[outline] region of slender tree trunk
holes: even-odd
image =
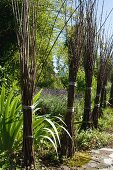
[[[81,127],[81,131],[82,129],[84,130],[89,129],[91,126],[91,120],[92,122],[91,117],[91,102],[92,98],[91,100],[92,92],[92,86],[93,70],[93,61],[94,63],[93,58],[89,53],[89,57],[86,59],[85,68],[85,74],[86,84],[85,95],[84,104],[84,108],[83,121]]]
[[[33,132],[32,121],[33,109],[32,104],[33,106],[33,89],[34,85],[33,81],[32,84],[29,79],[26,78],[26,81],[21,81],[23,85],[22,88],[22,93],[23,109],[23,151],[24,161],[24,165],[27,169],[27,167],[32,167],[30,166],[34,165],[34,159],[33,142]]]
[[[107,80],[107,76],[106,78],[106,79],[103,85],[102,91],[101,92],[100,105],[101,108],[105,108],[106,106],[106,95],[107,91],[106,93]],[[106,76],[108,75],[104,75]],[[101,115],[100,114],[100,116],[101,116]]]
[[[104,100],[105,100],[106,91],[105,87],[103,87],[101,92],[100,105],[101,108],[105,108],[105,104],[106,105]]]
[[[113,73],[111,76],[111,85],[110,96],[109,103],[110,107],[112,107],[113,109]]]
[[[86,80],[86,86],[85,93],[84,108],[83,120],[82,124],[81,129],[86,130],[88,128],[90,128],[91,122],[91,102],[92,88],[92,75],[88,75],[87,73],[86,77],[87,75]]]
[[[24,161],[24,165],[27,167],[32,165],[33,163],[34,165],[34,160],[33,145],[33,137],[32,122],[32,109],[23,109],[23,149]]]
[[[74,100],[75,92],[74,94],[75,90],[75,79],[74,70],[70,65],[69,78],[69,85],[68,94],[67,109],[67,113],[65,118],[65,122],[67,126],[68,131],[70,134],[72,138],[72,140],[67,134],[65,139],[64,141],[66,142],[64,146],[65,147],[66,145],[65,152],[67,156],[68,157],[72,157],[74,153],[75,149],[74,151],[74,126],[73,128],[74,122]]]
[[[102,113],[102,111],[100,105],[100,99],[103,85],[104,75],[104,71],[105,65],[103,61],[101,59],[100,68],[98,73],[97,82],[97,86],[96,95],[94,103],[94,108],[92,112],[92,127],[97,128],[98,128],[98,119]]]
[[[74,47],[77,47],[75,46],[77,42],[76,38],[79,37],[78,32],[78,28],[79,27],[75,28],[74,32],[77,37],[76,36],[74,40],[72,36],[68,45],[69,59],[69,86],[68,91],[67,108],[67,112],[65,118],[65,122],[67,126],[67,129],[70,134],[72,138],[71,138],[65,133],[62,138],[62,142],[61,155],[66,155],[68,157],[72,157],[74,153],[74,126],[73,128],[74,122],[74,102],[75,90],[75,86],[76,78],[80,62],[80,55],[78,55],[77,50],[80,51]]]
[[[96,95],[94,108],[92,114],[92,123],[93,121],[92,127],[97,128],[98,128],[98,120],[100,112],[100,101],[99,103],[100,99],[100,94],[99,93]]]

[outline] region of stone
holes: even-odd
[[[74,167],[70,168],[70,170],[78,170],[78,168],[77,167]]]
[[[91,161],[87,164],[85,165],[87,166],[83,166],[87,169],[88,167],[92,168],[96,168],[98,164],[96,163],[98,162],[96,162],[92,160],[93,161]]]
[[[113,161],[111,158],[105,158],[104,161],[104,163],[108,165],[112,165]]]
[[[100,169],[102,169],[102,170],[107,168],[107,169],[111,166],[107,164],[106,164],[102,162],[98,165],[99,170]]]
[[[108,156],[113,159],[113,153]]]
[[[101,152],[98,150],[92,150],[92,153],[99,154]]]
[[[61,170],[68,170],[71,169],[66,166],[61,166]]]
[[[98,150],[102,151],[113,152],[113,149],[109,148],[102,148]]]

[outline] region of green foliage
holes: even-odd
[[[21,110],[20,95],[18,95],[15,88],[16,88],[14,85],[8,94],[4,85],[3,85],[1,90],[0,99],[0,159],[4,161],[7,155],[8,159],[5,162],[5,164],[9,162],[10,162],[11,157],[16,150],[17,152],[20,148],[22,139],[22,134],[21,130],[22,126],[22,117]]]
[[[81,98],[81,96],[76,97],[76,98],[74,106],[75,106],[75,114],[74,125],[76,129],[76,133],[77,139],[75,138],[77,141],[77,145],[78,149],[84,149],[82,150],[90,149],[107,145],[111,140],[111,138],[109,134],[104,131],[110,129],[112,129],[113,120],[112,117],[113,117],[112,113],[112,109],[107,109],[104,111],[104,115],[99,120],[99,130],[90,130],[85,132],[83,131],[79,134],[78,132],[80,128],[82,120],[83,107],[84,105],[83,98]],[[39,105],[42,109],[43,108],[42,112],[41,110],[38,111],[40,115],[46,114],[46,113],[54,116],[62,115],[64,119],[64,117],[66,112],[66,96],[45,95],[44,95],[44,96],[40,98]],[[44,109],[45,108],[45,111]],[[102,131],[99,131],[100,130]]]
[[[9,153],[9,158],[7,161],[7,165],[5,161],[5,167],[11,166],[9,164],[11,157],[15,151],[17,152],[21,145],[22,139],[22,130],[21,132],[22,124],[22,120],[23,122],[21,111],[20,95],[15,91],[16,87],[14,86],[8,94],[6,94],[6,90],[3,84],[0,97],[0,117],[1,115],[0,124],[0,152],[2,160],[2,164],[3,164],[4,160]],[[33,121],[34,137],[35,141],[34,142],[35,146],[39,151],[41,145],[41,148],[49,148],[47,149],[54,148],[58,156],[58,152],[57,149],[59,145],[60,147],[60,138],[59,136],[62,130],[66,131],[69,136],[69,134],[65,128],[65,124],[60,116],[54,116],[48,115],[40,116],[36,114],[36,113],[39,109],[39,102],[40,95],[42,90],[36,94],[33,99],[34,105],[34,112],[36,115],[33,116]],[[14,162],[13,165],[14,167]]]
[[[9,87],[7,88],[11,87],[12,83],[12,80],[14,83],[14,78],[16,74],[17,76],[16,70],[15,72],[9,69],[11,68],[9,65],[9,63],[6,67],[6,64],[4,67],[0,66],[0,89],[3,83],[5,86],[5,87]],[[15,65],[12,66],[14,70],[14,68],[13,66]],[[16,80],[18,77],[15,79]]]
[[[1,153],[6,151],[7,152],[11,153],[15,150],[14,149],[18,150],[17,149],[20,145],[22,137],[21,134],[22,119],[21,110],[20,95],[13,96],[15,95],[14,86],[11,90],[8,95],[7,97],[6,95],[6,91],[4,86],[3,84],[0,96],[0,151]]]
[[[43,0],[39,2],[35,2],[39,4],[37,5],[36,6],[38,15],[37,16],[37,38],[36,36],[38,53],[37,58],[38,71],[37,76],[37,85],[41,87],[52,87],[52,88],[56,87],[57,82],[56,84],[55,82],[56,80],[54,70],[52,54],[48,55],[48,54],[53,43],[56,37],[58,31],[58,27],[60,27],[58,23],[56,24],[54,23],[57,14],[55,10],[57,10],[58,6],[58,5],[62,5],[58,2],[56,7],[56,3],[50,0],[45,1]],[[15,22],[14,18],[11,4],[11,0],[1,0],[0,3],[0,12],[1,10],[0,17],[1,17],[0,24],[0,62],[1,66],[5,68],[5,72],[11,79],[12,77],[16,79],[18,77],[19,69],[19,57],[17,49],[17,41],[15,27]],[[53,30],[53,26],[55,28],[57,27],[56,31]],[[40,81],[39,79],[40,76]]]
[[[85,74],[83,70],[79,70],[77,76],[77,89],[78,91],[82,91],[82,93],[85,89],[85,84],[86,86],[85,81]]]
[[[7,80],[4,76],[4,72],[5,68],[0,66],[0,85],[1,87],[3,83],[6,84]]]
[[[101,118],[99,120],[99,127],[100,131],[109,131],[110,132],[111,131],[112,133],[113,119],[113,113],[112,108],[108,108],[110,107],[106,108],[107,109],[103,110],[103,114]]]
[[[79,69],[77,76],[77,88],[78,92],[84,92],[85,90],[86,85],[85,80],[85,74],[83,69]],[[93,77],[92,85],[93,93],[96,89],[96,79],[97,78]]]
[[[44,116],[40,117],[37,117],[37,118],[36,122],[35,120],[36,126],[34,125],[35,142],[39,149],[41,144],[45,149],[46,146],[49,150],[50,149],[52,145],[55,150],[57,154],[58,157],[58,146],[60,146],[60,136],[59,136],[61,131],[63,130],[67,132],[66,133],[70,136],[68,132],[64,126],[65,126],[65,124],[62,119],[61,117],[55,117]]]
[[[47,87],[45,88],[56,88],[55,81],[56,81],[55,74],[53,70],[53,68],[52,64],[50,65],[45,67],[45,68],[41,74],[40,81],[38,82],[37,80],[36,85],[41,88]]]
[[[11,59],[14,52],[16,48],[17,44],[16,42],[17,42],[15,29],[14,25],[15,21],[14,23],[14,18],[11,4],[11,0],[0,0],[0,19],[1,17],[0,22],[0,63],[3,67],[6,61],[10,61],[10,59]]]
[[[40,111],[40,114],[49,114],[53,116],[63,115],[61,116],[65,117],[64,116],[66,112],[66,102],[67,100],[65,95],[58,96],[52,95],[44,95],[39,102],[39,106],[42,108],[46,107],[45,108],[45,112],[43,109],[41,113],[41,109]]]
[[[35,145],[36,147],[40,148],[40,146],[47,147],[47,148],[51,148],[51,146],[54,148],[58,156],[58,152],[57,149],[59,145],[60,147],[60,138],[59,136],[62,130],[63,130],[70,136],[67,130],[66,131],[66,126],[63,120],[62,121],[62,117],[59,114],[55,116],[53,116],[50,114],[45,113],[47,114],[45,115],[39,116],[37,113],[35,117],[34,115],[33,127],[34,129]],[[40,95],[40,91],[34,98],[35,105],[34,103],[34,105],[36,109],[33,111],[35,112],[37,111],[39,107],[39,102],[38,102]],[[59,109],[58,107],[57,109]]]
[[[45,147],[51,148],[52,145],[56,152],[58,155],[58,153],[57,149],[60,144],[59,131],[60,133],[61,129],[63,129],[61,125],[59,124],[63,124],[62,120],[59,119],[61,119],[60,117],[56,118],[58,117],[42,116],[37,116],[35,119],[34,123],[33,127],[34,125],[34,131],[35,143],[36,147],[40,148],[40,146],[44,146],[45,144]],[[59,122],[61,123],[58,123]]]
[[[60,9],[62,1],[55,1],[47,0],[46,2],[43,0],[39,2],[39,5],[37,9],[39,11],[37,21],[37,28],[38,26],[37,33],[37,45],[38,51],[37,64],[39,65],[37,77],[37,86],[42,87],[56,88],[60,86],[61,87],[62,87],[59,81],[56,80],[59,78],[55,75],[54,68],[53,57],[56,53],[57,50],[55,45],[54,51],[51,52],[51,48],[54,43],[54,42],[56,39],[60,30],[63,26],[62,19],[61,21],[60,14],[58,17],[57,14],[58,9]],[[58,44],[58,49],[60,49],[60,47]],[[56,82],[57,81],[57,84]]]
[[[79,129],[80,129],[83,117],[83,110],[84,102],[82,97],[81,99],[81,96],[77,98],[76,99],[74,104],[75,108],[75,112],[74,121],[74,125],[76,130],[79,131]]]
[[[89,130],[85,131],[82,131],[79,135],[78,133],[77,140],[77,148],[80,149],[85,150],[89,150],[95,148],[99,148],[107,145],[112,139],[112,137],[108,134],[104,132],[100,132],[97,130]]]

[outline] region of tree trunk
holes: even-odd
[[[110,96],[109,103],[110,107],[112,107],[113,109],[113,75],[112,73],[111,80],[111,85]]]
[[[23,75],[23,73],[21,79],[22,96],[23,115],[23,153],[24,163],[24,167],[32,167],[30,166],[34,165],[34,159],[33,142],[33,134],[32,121],[33,109],[32,105],[33,107],[33,96],[34,82],[30,81],[30,80],[27,76],[26,72],[27,74],[27,71],[29,71],[24,68],[25,69],[24,76]],[[23,76],[25,78],[22,78]]]
[[[100,106],[101,108],[105,108],[106,106],[106,84],[102,89],[101,93]]]
[[[92,112],[92,127],[97,128],[98,128],[98,119],[102,113],[102,111],[100,105],[100,99],[102,90],[104,77],[105,75],[104,76],[104,71],[105,65],[103,61],[101,59],[100,68],[98,73],[97,82],[97,86],[96,95],[94,103],[94,108]]]
[[[85,71],[86,87],[85,92],[84,107],[83,122],[82,121],[81,129],[82,131],[82,129],[85,130],[89,128],[90,128],[91,124],[91,101],[92,89],[92,85],[93,69],[93,61],[91,55],[90,57],[90,53],[88,58],[88,55],[84,64],[85,64],[84,68],[85,66]]]
[[[31,108],[29,109],[23,109],[23,149],[24,163],[25,167],[32,166],[30,165],[34,164],[34,160],[33,145],[33,137],[32,122],[32,110]]]
[[[66,153],[68,154],[65,154],[69,157],[73,156],[74,152],[74,130],[73,126],[74,122],[74,98],[75,94],[74,92],[75,88],[74,85],[75,81],[74,80],[74,76],[72,76],[73,72],[70,77],[69,75],[69,85],[68,94],[67,109],[67,113],[65,118],[65,122],[67,126],[68,131],[70,134],[72,138],[72,140],[68,135],[67,138],[67,142],[66,140],[67,144],[67,149]]]
[[[85,93],[84,108],[83,121],[81,127],[81,131],[82,129],[85,130],[87,129],[90,128],[91,120],[91,97],[92,93],[91,95],[92,89],[92,75],[87,75],[86,86]]]
[[[72,157],[74,153],[75,149],[74,148],[74,126],[73,128],[74,122],[73,123],[74,119],[74,99],[75,93],[74,95],[75,87],[75,76],[73,67],[73,63],[71,63],[69,70],[69,82],[68,95],[67,108],[67,112],[65,118],[65,122],[67,126],[68,127],[66,127],[72,138],[72,139],[70,138],[68,134],[64,133],[66,134],[63,134],[61,142],[62,142],[61,153],[61,155],[66,155],[68,157]]]
[[[97,128],[98,128],[98,119],[100,111],[100,95],[98,92],[95,99],[95,103],[94,108],[92,112],[92,127]]]
[[[106,94],[107,94],[106,90],[107,84],[107,79],[109,78],[107,78],[109,74],[110,70],[108,69],[109,67],[108,63],[106,61],[105,66],[106,70],[105,68],[104,78],[103,85],[101,93],[100,103],[100,107],[103,108],[107,107],[106,106]],[[101,116],[101,115],[100,114],[100,116]]]

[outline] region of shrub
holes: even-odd
[[[45,114],[52,114],[50,115],[55,116],[62,115],[64,118],[64,116],[66,112],[67,103],[65,102],[67,101],[66,96],[61,95],[63,96],[48,95],[46,95],[45,97],[45,95],[40,99],[39,103],[39,107],[42,108],[42,114],[40,109],[39,113],[40,111],[40,115],[43,115],[44,108],[45,110]]]
[[[106,131],[104,130],[108,131],[112,131],[113,119],[113,113],[112,108],[108,108],[110,107],[107,108],[103,110],[103,114],[101,118],[99,120],[99,129],[102,131]]]
[[[104,146],[111,142],[112,138],[110,135],[104,132],[100,132],[97,130],[86,130],[88,131],[83,131],[79,134],[77,136],[77,148],[80,149],[84,150],[88,150],[96,148],[99,148]]]

